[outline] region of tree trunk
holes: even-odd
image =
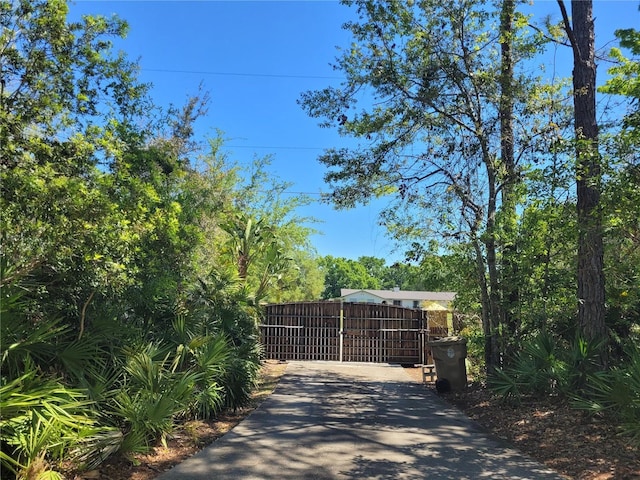
[[[496,246],[495,209],[493,200],[489,200],[489,207],[490,213],[488,214],[486,239],[485,242],[487,267],[489,279],[489,334],[491,349],[490,354],[486,356],[490,360],[487,364],[487,371],[491,371],[494,367],[500,367],[503,355],[502,346],[503,341],[500,341],[500,334],[502,319],[499,271],[497,264]],[[489,190],[492,190],[491,185],[489,181]]]
[[[592,0],[572,0],[572,27],[569,26],[568,17],[562,0],[558,0],[563,16],[567,32],[573,49],[574,59],[573,81],[574,93],[576,153],[577,208],[578,228],[578,262],[577,283],[578,305],[578,327],[581,334],[588,340],[607,339],[607,332],[605,321],[605,295],[602,217],[600,207],[601,167],[598,146],[598,127],[596,117],[596,86],[595,35]]]
[[[490,372],[495,365],[496,367],[494,356],[497,347],[497,343],[495,340],[495,336],[492,332],[491,317],[490,312],[491,308],[490,304],[489,291],[486,279],[486,269],[482,251],[481,242],[476,236],[474,231],[472,236],[475,255],[476,257],[476,270],[481,297],[481,307],[482,325],[484,337],[484,354],[486,371]]]
[[[502,243],[502,309],[504,331],[502,342],[502,347],[505,354],[510,355],[519,324],[516,311],[519,300],[519,289],[517,276],[516,245],[516,228],[517,184],[520,178],[517,172],[514,151],[514,93],[513,89],[514,63],[512,51],[513,39],[513,25],[515,10],[515,0],[504,0],[502,4],[500,29],[501,35],[501,62],[500,85],[501,92],[499,108],[501,147],[501,161],[504,168],[504,176],[502,183],[501,221],[504,233]]]
[[[496,213],[497,205],[497,183],[498,175],[496,171],[496,160],[491,154],[485,143],[483,143],[483,158],[487,173],[487,198],[486,228],[484,244],[486,251],[486,259],[489,287],[488,297],[489,303],[489,328],[485,335],[489,335],[487,343],[491,348],[489,353],[485,352],[485,356],[488,360],[486,367],[488,372],[497,367],[501,366],[503,355],[500,333],[502,321],[501,296],[500,291],[501,285],[498,266],[497,249]]]

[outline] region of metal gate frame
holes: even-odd
[[[281,360],[315,360],[349,362],[424,364],[429,355],[427,344],[430,335],[427,312],[393,305],[326,301],[322,302],[301,302],[267,305],[265,309],[265,320],[260,326],[261,338],[266,358]]]

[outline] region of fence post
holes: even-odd
[[[340,336],[339,341],[339,358],[340,362],[343,362],[344,337],[344,318],[343,301],[341,298],[340,303],[340,319],[339,332]]]
[[[424,310],[420,310],[420,359],[421,365],[425,365],[427,361],[425,357],[425,353],[426,343],[425,335],[427,331],[428,326],[426,320],[425,322],[426,314]]]

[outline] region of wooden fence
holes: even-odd
[[[265,319],[260,328],[266,358],[282,360],[311,360],[413,364],[430,363],[430,354],[427,342],[432,337],[447,335],[446,315],[442,326],[442,312],[434,316],[434,325],[430,327],[429,312],[392,305],[368,303],[346,303],[326,301],[322,302],[305,302],[267,305]]]

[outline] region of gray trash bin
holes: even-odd
[[[464,389],[467,384],[466,366],[465,361],[467,354],[466,338],[460,337],[445,337],[440,339],[427,342],[431,349],[436,371],[437,378],[440,380],[444,379],[448,380],[452,391],[459,391]]]

